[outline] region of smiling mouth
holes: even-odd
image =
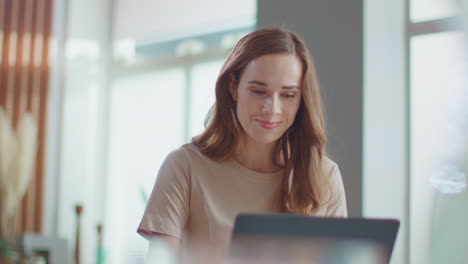
[[[273,122],[260,120],[256,119],[256,122],[262,127],[266,129],[273,129],[279,126],[282,122],[282,121]]]

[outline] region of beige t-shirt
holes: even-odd
[[[154,233],[166,234],[181,239],[181,251],[192,252],[201,246],[223,255],[227,248],[236,215],[240,213],[273,213],[272,205],[275,192],[281,183],[282,171],[274,173],[259,173],[246,168],[233,159],[222,162],[215,161],[205,156],[192,144],[187,144],[170,153],[160,168],[154,188],[138,229],[139,233],[147,237]],[[331,187],[327,194],[329,196],[325,205],[316,209],[314,215],[319,216],[347,217],[345,193],[340,172],[337,165],[329,159],[325,157],[323,167],[325,175],[331,179]]]

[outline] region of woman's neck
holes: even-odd
[[[241,143],[238,148],[234,154],[234,158],[243,166],[254,171],[266,173],[271,172],[275,172],[281,169],[281,168],[274,164],[273,159],[272,160],[275,144],[276,143],[267,143],[269,144],[255,142],[255,141],[246,139],[248,140],[241,140]]]

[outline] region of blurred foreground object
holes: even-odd
[[[14,220],[19,206],[30,182],[35,164],[37,152],[37,139],[38,129],[37,124],[33,117],[30,113],[26,113],[21,117],[15,130],[11,121],[4,110],[0,106],[0,238],[4,239],[11,242],[14,236],[15,224]]]
[[[75,250],[75,264],[80,264],[80,257],[81,253],[80,249],[81,237],[80,239],[81,229],[81,215],[83,210],[83,206],[81,205],[77,205],[75,206],[76,220],[76,231]]]
[[[464,24],[465,36],[464,49],[461,53],[460,60],[464,62],[462,72],[463,79],[459,83],[455,83],[458,93],[456,96],[461,99],[461,110],[460,114],[451,125],[459,130],[465,136],[460,140],[449,139],[455,144],[459,145],[462,150],[458,153],[452,153],[453,157],[445,162],[450,164],[448,169],[442,169],[438,176],[433,176],[432,181],[435,193],[435,199],[432,211],[432,225],[431,254],[430,258],[432,264],[457,263],[468,263],[468,192],[466,186],[468,171],[468,65],[468,0],[456,1],[461,4]],[[434,185],[434,178],[443,185],[438,184]]]
[[[390,261],[399,226],[399,221],[395,219],[338,218],[313,217],[301,215],[287,214],[239,214],[236,219],[231,241],[230,258],[239,259],[262,259],[268,256],[274,256],[275,261],[284,259],[289,263],[298,263],[309,260],[315,263],[323,264],[334,263],[361,263],[386,264]],[[258,255],[260,251],[267,253]]]
[[[27,233],[20,235],[17,242],[19,248],[24,256],[28,256],[25,261],[19,263],[32,264],[68,264],[68,249],[66,240],[54,237],[50,237],[32,233]]]
[[[388,264],[385,249],[372,241],[364,240],[354,240],[350,239],[346,240],[330,238],[331,239],[321,238],[290,237],[255,236],[243,236],[237,238],[232,245],[230,254],[227,263],[232,264],[257,263],[289,263],[293,264],[297,263],[324,264]]]
[[[174,264],[178,263],[176,257],[174,250],[162,239],[155,237],[150,240],[150,245],[146,263],[149,264]]]
[[[96,255],[96,259],[97,259],[96,263],[99,264],[104,264],[105,262],[105,254],[103,244],[103,228],[102,224],[100,224],[97,226],[98,244],[97,242]]]

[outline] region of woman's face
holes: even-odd
[[[241,76],[237,87],[233,86],[229,88],[234,99],[237,103],[237,115],[241,125],[247,136],[247,140],[252,140],[258,143],[272,143],[278,140],[293,123],[301,101],[302,64],[295,54],[269,54],[257,58],[251,61],[245,68]]]

